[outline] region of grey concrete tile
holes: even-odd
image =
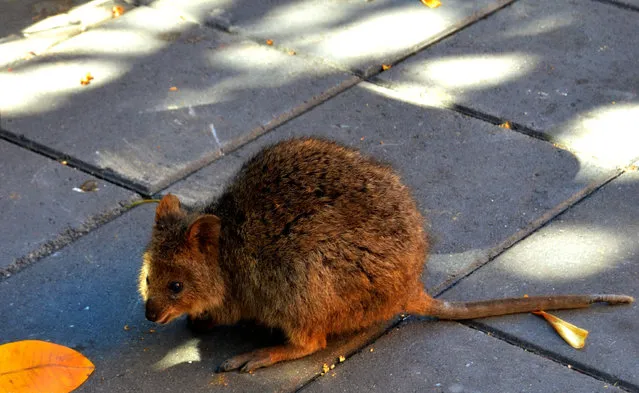
[[[36,0],[14,1],[2,1],[2,12],[3,18],[0,27],[0,67],[5,67],[17,61],[31,58],[41,53],[50,47],[91,27],[112,18],[112,8],[117,5],[126,10],[132,8],[123,1],[56,0]]]
[[[429,42],[453,31],[510,2],[510,0],[488,0],[474,1],[448,0],[440,8],[430,9],[419,1],[407,0],[394,1],[390,0],[305,1],[273,0],[256,2],[212,0],[190,0],[186,1],[158,0],[152,3],[153,7],[178,10],[189,17],[202,22],[216,25],[262,41],[272,39],[276,45],[323,58],[332,63],[362,72],[380,71],[382,64],[389,64]]]
[[[581,163],[577,157],[550,144],[446,110],[421,107],[402,101],[397,97],[388,95],[389,91],[366,83],[362,83],[293,120],[176,184],[167,190],[184,198],[186,203],[201,203],[215,196],[242,163],[263,146],[285,138],[312,135],[330,138],[360,149],[368,154],[390,163],[399,170],[405,182],[410,186],[423,212],[430,222],[434,243],[429,265],[428,287],[434,288],[488,256],[507,239],[523,235],[538,220],[568,198],[607,178],[611,173]]]
[[[218,157],[221,149],[240,144],[331,94],[356,79],[352,76],[318,64],[208,28],[184,21],[175,15],[141,6],[120,17],[66,41],[45,54],[15,68],[12,73],[0,73],[0,84],[13,94],[0,96],[0,109],[4,128],[106,170],[110,169],[154,192]],[[89,71],[94,78],[88,86],[81,86],[80,81]]]
[[[4,141],[0,140],[0,217],[0,236],[2,243],[0,250],[0,270],[11,264],[15,259],[26,255],[53,240],[70,228],[81,229],[96,216],[110,210],[119,208],[121,203],[132,200],[135,196],[133,193],[31,152]],[[78,192],[73,189],[78,188],[86,181],[96,181],[98,190],[91,192]]]
[[[604,165],[625,165],[639,155],[639,123],[635,121],[639,114],[639,78],[636,71],[639,48],[635,43],[637,13],[613,5],[590,1],[535,1],[523,0],[516,3],[423,51],[380,76],[401,91],[409,91],[425,100],[457,104],[538,130],[574,151],[597,158]]]
[[[182,320],[165,326],[158,326],[145,320],[143,305],[137,293],[137,277],[142,253],[150,234],[155,205],[140,205],[31,267],[0,282],[0,314],[5,317],[0,329],[0,344],[25,339],[47,340],[79,350],[96,365],[95,371],[86,384],[79,388],[78,392],[211,392],[248,392],[293,391],[321,372],[323,363],[335,361],[340,354],[350,354],[380,332],[378,327],[352,337],[330,341],[327,350],[297,361],[283,363],[251,374],[231,373],[217,374],[213,371],[225,358],[282,340],[266,329],[253,326],[219,327],[211,333],[193,334]]]
[[[310,383],[302,392],[422,392],[448,393],[463,392],[573,392],[577,393],[606,392],[623,392],[609,384],[571,370],[564,366],[516,347],[477,331],[452,322],[416,321],[395,329],[342,364],[338,364],[334,370]]]
[[[444,294],[447,299],[473,299],[553,293],[612,293],[627,294],[639,298],[637,283],[639,279],[639,206],[636,199],[639,194],[639,173],[635,171],[622,175],[539,231],[515,246]],[[516,339],[585,368],[592,368],[612,375],[639,390],[639,369],[638,365],[639,341],[637,330],[639,326],[639,306],[635,303],[629,306],[607,307],[595,307],[585,310],[552,312],[556,315],[590,332],[584,350],[575,350],[565,344],[541,318],[531,315],[476,320],[485,328],[505,333]]]

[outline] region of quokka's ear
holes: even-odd
[[[155,222],[157,223],[161,218],[171,214],[177,215],[181,212],[179,199],[176,196],[169,193],[162,198],[159,203],[156,209]]]
[[[221,227],[221,221],[216,215],[206,214],[195,220],[190,226],[187,232],[187,238],[191,247],[196,247],[205,252],[210,247],[218,247]]]

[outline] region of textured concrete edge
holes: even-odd
[[[136,206],[135,202],[142,199],[139,195],[134,195],[129,198],[122,200],[116,202],[116,206],[88,217],[83,223],[76,227],[68,227],[32,251],[25,255],[17,258],[5,268],[0,268],[0,282],[4,281],[14,274],[18,273],[26,268],[31,266],[36,262],[51,255],[74,242],[85,235],[112,221]]]
[[[450,26],[441,32],[426,40],[409,48],[392,60],[388,65],[393,66],[401,62],[423,50],[441,41],[446,38],[455,34],[469,27],[479,21],[488,17],[519,0],[498,0],[486,7],[477,11],[456,23]],[[371,78],[383,72],[381,64],[362,70],[352,70],[353,73],[360,76],[365,79]]]
[[[575,205],[626,172],[625,170],[615,170],[612,174],[600,180],[595,181],[574,194],[540,216],[512,235],[507,238],[497,245],[491,248],[486,255],[479,258],[468,267],[456,273],[455,275],[436,287],[432,289],[433,296],[437,297],[453,287],[482,267],[489,263],[501,254],[543,227]]]
[[[256,127],[247,133],[238,138],[234,139],[222,148],[200,159],[193,162],[164,181],[158,183],[152,190],[155,196],[161,193],[174,184],[184,179],[214,162],[219,158],[236,150],[248,143],[307,112],[315,107],[344,92],[362,81],[359,77],[353,76],[330,88],[288,111],[277,116],[267,123]]]
[[[526,340],[521,339],[504,331],[491,327],[475,320],[470,321],[460,321],[461,324],[473,329],[489,335],[495,338],[534,354],[545,358],[553,362],[560,364],[580,373],[609,384],[617,388],[630,392],[639,392],[639,386],[619,378],[613,374],[607,373],[577,361],[575,361],[556,352],[545,349],[541,346]]]

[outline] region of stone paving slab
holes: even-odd
[[[0,85],[14,94],[0,96],[3,128],[74,157],[103,170],[111,170],[153,192],[217,158],[221,150],[241,144],[354,82],[356,78],[323,65],[315,63],[208,28],[184,21],[175,15],[141,6],[120,17],[66,41],[45,54],[0,74]],[[89,71],[94,78],[89,85],[81,86],[80,81]]]
[[[91,27],[112,18],[112,10],[114,6],[119,6],[125,11],[131,8],[125,1],[97,0],[92,1],[84,0],[22,0],[18,1],[4,0],[1,6],[3,18],[0,27],[0,67],[7,67],[16,61],[28,59],[41,53],[52,46],[82,32]]]
[[[325,392],[431,392],[436,393],[487,392],[552,393],[568,392],[581,393],[604,392],[623,392],[609,384],[571,370],[562,365],[528,352],[482,333],[453,322],[414,321],[392,331],[324,376],[317,379],[303,389],[302,393]]]
[[[418,0],[385,0],[365,1],[361,0],[327,1],[306,0],[302,1],[274,0],[254,2],[241,1],[209,0],[186,0],[177,2],[170,0],[158,0],[151,3],[152,7],[177,10],[190,18],[248,36],[260,41],[273,40],[275,45],[325,59],[331,63],[365,74],[379,71],[383,64],[391,64],[429,43],[470,23],[512,1],[510,0],[484,0],[476,1],[446,0],[441,7],[434,9],[426,7]]]
[[[320,373],[324,363],[335,362],[340,355],[348,355],[381,333],[381,326],[350,338],[331,340],[327,350],[294,362],[288,362],[249,374],[234,373],[214,374],[215,368],[225,359],[236,354],[281,341],[277,334],[252,326],[224,327],[207,334],[193,334],[182,320],[162,327],[145,320],[143,305],[137,293],[137,277],[142,253],[150,234],[155,205],[140,205],[40,262],[36,265],[0,282],[0,315],[8,316],[0,326],[0,344],[25,339],[49,340],[79,350],[96,365],[96,370],[85,385],[79,388],[77,392],[158,392],[163,391],[186,392],[247,392],[294,391]]]
[[[634,35],[628,33],[628,27],[636,25],[639,13],[612,5],[593,1],[522,0],[429,48],[379,76],[400,90],[409,90],[425,99],[462,105],[480,112],[518,123],[543,133],[572,150],[595,157],[606,165],[626,165],[639,155],[639,81],[636,71],[639,49]]]
[[[639,277],[639,206],[636,199],[639,194],[639,172],[634,171],[621,176],[558,218],[546,227],[534,234],[464,280],[442,296],[448,299],[479,299],[491,296],[517,296],[550,293],[614,293],[627,294],[639,299],[637,284]],[[565,344],[544,321],[534,315],[526,315],[478,320],[474,322],[492,331],[502,332],[510,337],[583,369],[593,369],[616,377],[632,391],[639,391],[639,339],[637,332],[639,325],[639,305],[635,303],[630,306],[606,307],[593,307],[587,310],[552,312],[560,317],[591,332],[583,350],[575,350]]]
[[[81,172],[4,141],[0,140],[0,227],[0,236],[2,243],[0,250],[0,271],[6,268],[17,258],[23,257],[61,236],[70,229],[79,230],[88,225],[99,215],[120,207],[122,203],[130,202],[136,196],[130,192]],[[73,190],[80,187],[87,181],[95,181],[98,189],[92,192],[78,192]]]
[[[581,166],[576,157],[547,143],[446,110],[420,107],[388,95],[389,91],[367,83],[362,83],[293,120],[182,181],[167,190],[180,196],[188,203],[200,203],[212,198],[245,161],[261,147],[285,138],[312,135],[330,138],[360,149],[368,154],[390,163],[402,174],[404,180],[412,189],[422,211],[430,221],[434,244],[433,254],[430,259],[428,286],[435,289],[448,279],[487,257],[506,241],[518,238],[540,225],[538,221],[567,199],[612,175],[595,167]]]

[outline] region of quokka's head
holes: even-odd
[[[143,262],[139,277],[139,291],[145,303],[147,320],[164,324],[184,314],[188,314],[194,317],[221,304],[224,296],[224,282],[220,272],[218,261],[219,255],[219,240],[221,225],[220,219],[213,215],[191,214],[182,208],[176,196],[169,194],[162,198],[156,210],[155,223],[152,232],[152,237],[143,256]]]

